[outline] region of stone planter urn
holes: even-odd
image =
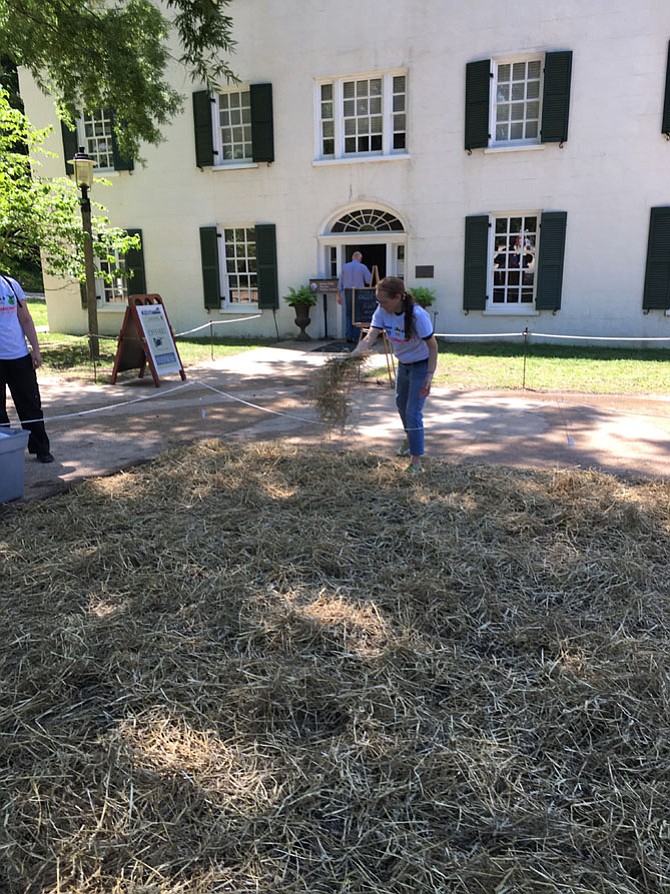
[[[294,309],[295,317],[295,322],[300,331],[295,340],[302,341],[312,340],[305,330],[311,321],[309,316],[310,308],[314,306],[317,300],[316,293],[312,291],[309,286],[305,285],[296,288],[290,287],[288,294],[284,296],[284,300]]]
[[[301,341],[311,340],[311,337],[304,331],[311,322],[309,315],[310,309],[310,304],[298,303],[294,303],[290,305],[294,308],[295,316],[295,322],[300,330],[299,334],[296,336],[296,340]]]

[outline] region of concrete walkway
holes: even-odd
[[[24,500],[48,497],[85,478],[113,473],[157,456],[165,447],[204,438],[253,440],[283,438],[292,443],[368,450],[391,457],[403,436],[384,367],[376,379],[364,381],[351,392],[351,418],[345,433],[327,433],[307,399],[311,372],[334,355],[317,350],[321,342],[285,342],[187,370],[185,383],[177,375],[166,377],[157,389],[149,373],[141,380],[131,371],[113,385],[79,384],[42,376],[39,382],[55,463],[41,466],[26,454],[24,472]],[[670,451],[670,398],[659,398],[547,394],[528,391],[506,392],[461,392],[435,388],[425,408],[427,456],[450,462],[489,463],[519,468],[598,468],[615,474],[637,476],[666,476]]]

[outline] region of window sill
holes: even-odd
[[[217,172],[236,170],[242,170],[255,169],[259,167],[258,163],[250,161],[244,161],[244,162],[225,164],[221,164],[212,166],[212,171]]]
[[[512,145],[514,144],[494,145],[490,146],[484,149],[484,154],[496,154],[513,152],[534,151],[544,151],[546,147],[546,144],[540,143],[535,143],[533,144],[524,144]]]
[[[366,155],[346,157],[331,159],[314,159],[312,163],[314,167],[378,162],[392,162],[402,160],[408,160],[412,157],[406,153],[389,155],[368,156]]]
[[[238,314],[259,314],[258,304],[246,304],[242,306],[236,305],[227,305],[220,308],[218,312],[225,315]]]
[[[122,303],[114,304],[103,304],[99,303],[97,307],[98,312],[104,313],[108,313],[119,312],[124,313],[128,305],[127,300]]]
[[[521,307],[516,307],[506,306],[499,308],[487,307],[483,312],[483,316],[539,316],[540,312],[533,306]]]

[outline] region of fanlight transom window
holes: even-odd
[[[390,213],[375,209],[360,209],[344,215],[336,221],[332,228],[331,232],[335,233],[352,232],[374,232],[405,231],[400,220]]]

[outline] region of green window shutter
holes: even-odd
[[[250,86],[251,127],[252,131],[252,157],[254,162],[274,162],[274,156],[273,117],[272,84],[255,84]]]
[[[571,83],[572,51],[546,53],[545,59],[541,135],[541,143],[556,142],[565,142],[568,138],[568,127]]]
[[[662,125],[662,133],[666,134],[670,134],[670,44],[669,42],[668,57],[666,68],[666,76]]]
[[[212,310],[219,310],[221,306],[221,294],[217,227],[200,227],[200,237],[201,259],[205,308]]]
[[[466,68],[465,125],[465,149],[486,148],[489,143],[489,113],[491,74],[491,64],[489,59],[480,61],[467,63]]]
[[[277,267],[276,234],[274,224],[258,224],[255,228],[257,269],[258,303],[259,309],[275,309],[279,306]]]
[[[72,159],[78,151],[78,136],[76,130],[72,131],[61,121],[61,127],[63,146],[63,155],[66,174],[74,174],[74,166],[67,164],[68,160]]]
[[[482,310],[486,309],[487,295],[488,268],[489,219],[488,215],[466,216],[465,228],[463,310]]]
[[[120,153],[114,131],[115,119],[115,113],[112,109],[109,113],[112,127],[112,150],[114,165],[114,169],[118,171],[132,171],[134,168],[134,162],[132,158],[126,158]]]
[[[540,239],[536,275],[536,300],[535,304],[537,310],[558,310],[561,305],[561,300],[567,221],[567,212],[546,212],[541,215],[540,230]]]
[[[142,240],[138,249],[130,249],[125,256],[126,268],[132,275],[127,279],[128,290],[129,294],[147,294],[143,246]],[[132,236],[139,235],[141,241],[142,237],[142,231],[138,229],[127,229],[127,233]]]
[[[651,207],[643,301],[643,310],[670,308],[670,206]]]
[[[87,309],[87,297],[86,284],[82,282],[79,283],[80,290],[80,294],[81,304],[82,308]]]
[[[214,152],[212,126],[211,97],[207,91],[197,91],[192,94],[193,104],[194,125],[196,160],[196,165],[201,168],[214,165]]]

